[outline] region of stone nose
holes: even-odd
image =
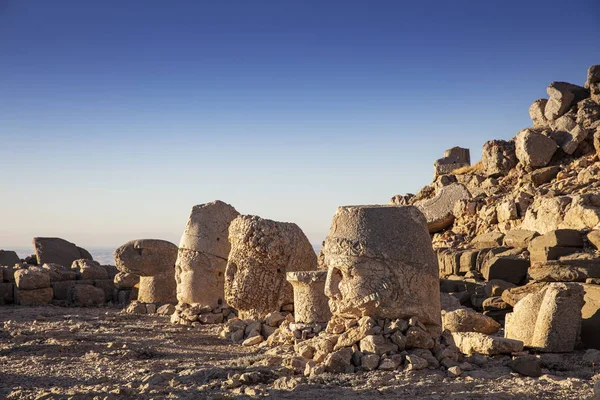
[[[325,284],[325,295],[330,298],[335,299],[341,299],[342,297],[339,287],[342,280],[342,274],[340,270],[336,268],[329,267]]]

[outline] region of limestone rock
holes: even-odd
[[[139,286],[138,301],[148,303],[176,303],[175,263],[178,251],[177,247],[172,243],[163,240],[149,239],[142,239],[128,242],[116,250],[114,255],[117,268],[122,272],[133,274],[141,276]]]
[[[50,287],[50,274],[45,270],[41,268],[37,267],[31,267],[27,269],[20,269],[16,271],[14,275],[17,288],[27,290],[46,288]]]
[[[16,290],[15,302],[20,305],[25,306],[45,305],[51,303],[53,296],[53,290],[50,286],[45,288],[43,288],[28,290],[24,290],[20,289]]]
[[[104,304],[105,294],[103,290],[92,285],[88,284],[77,284],[72,287],[71,294],[71,301],[77,306],[84,306],[82,307],[91,306],[98,306]]]
[[[531,167],[535,168],[540,167],[545,167],[550,161],[557,149],[557,143],[548,137],[534,131],[527,129],[518,133],[515,139],[516,149],[516,156],[520,163],[527,167]]]
[[[97,262],[92,260],[84,259],[80,259],[73,262],[71,269],[79,272],[82,280],[101,280],[108,279],[109,277],[106,269]]]
[[[231,246],[228,240],[228,231],[230,224],[239,214],[232,206],[218,200],[213,202],[194,206],[189,217],[185,230],[180,241],[178,257],[176,263],[177,298],[180,303],[198,303],[216,307],[224,302],[224,292],[225,272]]]
[[[600,200],[597,195],[591,194],[585,195],[578,195],[551,197],[536,197],[533,202],[528,208],[523,221],[521,228],[538,232],[543,234],[553,230],[566,228],[580,230],[593,228],[600,223]]]
[[[532,103],[529,109],[529,113],[530,117],[533,121],[534,127],[548,127],[548,121],[545,116],[545,108],[548,101],[547,99],[538,99]]]
[[[325,371],[332,373],[345,373],[350,366],[351,368],[351,362],[353,351],[351,347],[346,347],[328,354],[324,361]]]
[[[559,229],[557,230],[550,231],[532,240],[529,246],[529,250],[535,247],[549,247],[558,246],[583,248],[583,242],[581,234],[578,230],[570,229]]]
[[[383,335],[369,335],[360,340],[360,348],[361,352],[366,353],[371,353],[379,355],[393,353],[398,351],[398,346],[390,341],[385,339]]]
[[[528,230],[521,229],[509,230],[504,237],[503,242],[504,246],[516,248],[526,248],[533,239],[539,235],[537,232]]]
[[[520,374],[531,377],[540,377],[542,374],[542,370],[540,364],[536,358],[531,356],[529,357],[517,357],[509,362],[507,365],[514,371]]]
[[[459,300],[457,298],[446,293],[440,293],[441,309],[445,311],[452,311],[461,308],[461,304]]]
[[[18,264],[21,262],[16,252],[12,251],[4,250],[0,250],[0,266],[15,266],[13,265]]]
[[[600,349],[600,285],[582,284],[585,292],[584,297],[585,303],[581,311],[582,315],[581,335],[581,339],[584,345],[589,348]]]
[[[461,200],[468,200],[471,196],[467,189],[461,184],[455,183],[441,188],[434,198],[415,203],[415,205],[425,216],[428,228],[430,233],[438,232],[450,226],[454,220],[453,210],[456,203]]]
[[[449,149],[444,152],[444,157],[435,161],[434,165],[435,173],[436,177],[440,175],[448,174],[457,169],[470,165],[470,154],[469,149],[457,147],[452,147],[454,148]]]
[[[140,277],[136,275],[123,272],[120,272],[114,276],[114,284],[117,289],[132,289],[135,285],[139,283]]]
[[[600,249],[600,229],[596,229],[591,231],[586,235],[588,240],[596,249]]]
[[[543,352],[568,352],[573,351],[579,337],[581,326],[581,310],[584,304],[584,289],[580,284],[551,283],[540,291],[529,295],[515,305],[513,313],[507,315],[505,336],[523,341],[525,346],[531,347]]]
[[[492,279],[487,282],[485,286],[485,291],[487,296],[490,297],[497,296],[501,296],[504,291],[511,289],[516,287],[516,285],[510,282],[505,281],[500,279]]]
[[[293,290],[291,284],[286,281],[286,272],[317,270],[317,257],[308,239],[296,224],[273,221],[254,216],[242,215],[233,220],[229,229],[229,240],[231,244],[231,250],[228,261],[225,280],[225,295],[227,303],[238,310],[241,318],[261,318],[270,312],[279,310],[283,305],[293,303]]]
[[[324,243],[325,263],[329,269],[325,289],[333,315],[350,318],[365,316],[394,319],[417,316],[419,320],[435,329],[441,327],[440,308],[440,296],[437,261],[432,249],[425,219],[417,208],[409,206],[349,206],[338,208],[333,220],[330,232]]]
[[[553,121],[561,116],[570,108],[572,104],[582,100],[589,95],[585,88],[565,82],[553,82],[547,87],[547,92],[550,97],[545,107],[544,114],[547,120]]]
[[[492,334],[496,332],[500,329],[501,325],[493,319],[470,309],[458,309],[450,312],[446,312],[443,316],[443,328],[448,330],[451,332],[478,332],[486,334]]]
[[[481,162],[483,166],[486,176],[502,176],[506,174],[517,165],[517,160],[514,141],[493,140],[485,143],[483,147]]]
[[[294,303],[295,321],[301,323],[321,323],[329,321],[331,314],[329,307],[327,296],[325,294],[325,286],[327,275],[327,270],[311,271],[287,272],[287,281],[292,284],[294,292]]]
[[[590,66],[588,70],[586,83],[584,87],[588,88],[592,85],[598,83],[600,83],[600,65],[592,65],[594,66]]]
[[[600,278],[600,259],[566,260],[557,260],[533,263],[528,272],[531,279],[537,282],[584,282],[589,278]]]
[[[493,231],[494,232],[489,232],[481,234],[476,237],[471,241],[471,245],[477,249],[491,248],[501,246],[505,235],[501,232]]]
[[[545,184],[552,181],[558,174],[562,169],[558,166],[547,166],[549,167],[540,168],[533,171],[530,173],[529,178],[535,187]]]
[[[514,307],[517,303],[528,295],[532,293],[536,293],[542,290],[542,289],[549,284],[545,282],[541,282],[537,283],[531,283],[526,285],[513,288],[503,291],[501,296],[503,301],[512,307]]]
[[[460,350],[464,354],[470,355],[476,353],[485,355],[508,354],[521,352],[523,349],[523,341],[515,340],[473,332],[455,332],[451,334],[456,345]]]
[[[529,267],[529,260],[516,256],[494,256],[485,261],[481,269],[481,272],[484,278],[488,281],[494,279],[500,279],[515,284],[519,284],[527,275]]]
[[[33,240],[33,245],[37,259],[38,264],[53,263],[69,267],[76,259],[92,259],[90,253],[72,243],[60,238],[42,237],[35,237]]]

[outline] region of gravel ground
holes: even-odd
[[[124,314],[119,309],[0,306],[0,399],[113,399],[128,398],[145,399],[178,398],[203,399],[272,397],[276,398],[323,399],[349,398],[436,399],[589,399],[600,368],[593,362],[583,362],[583,352],[566,355],[544,355],[541,359],[544,375],[538,379],[518,375],[505,366],[507,358],[498,358],[457,378],[450,378],[440,370],[355,373],[338,375],[325,374],[308,379],[290,366],[282,366],[282,351],[252,348],[231,344],[217,337],[219,326],[188,327],[171,325],[166,317]]]

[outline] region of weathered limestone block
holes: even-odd
[[[586,82],[584,86],[585,88],[589,88],[592,84],[600,83],[600,65],[593,65],[588,68],[587,78]]]
[[[108,275],[107,270],[96,261],[84,259],[80,259],[73,262],[71,269],[80,272],[80,279],[85,280],[108,279]]]
[[[504,246],[515,248],[526,248],[534,237],[540,236],[537,232],[528,230],[521,229],[509,230],[504,237],[503,242]]]
[[[72,280],[76,280],[79,275],[77,271],[70,270],[63,266],[58,264],[44,264],[40,267],[49,273],[50,282],[56,282]]]
[[[80,259],[92,259],[92,257],[88,251],[82,248],[78,247],[74,244],[63,239],[59,238],[36,237],[33,240],[34,249],[38,264],[53,263],[68,267],[72,265],[73,261]]]
[[[549,167],[540,168],[533,171],[529,174],[529,178],[535,187],[539,186],[552,181],[558,174],[562,169],[558,166],[547,166]]]
[[[523,281],[527,274],[530,265],[529,260],[518,256],[497,256],[487,259],[484,263],[481,272],[484,278],[488,281],[495,279],[503,280],[514,284],[518,284]]]
[[[139,283],[140,277],[137,275],[121,272],[115,275],[113,282],[114,286],[118,289],[132,289],[135,285]]]
[[[15,272],[15,280],[17,288],[27,290],[46,288],[50,287],[50,274],[45,270],[41,268],[37,267],[31,267],[27,269],[20,269]]]
[[[435,161],[434,165],[435,175],[436,177],[440,175],[448,174],[455,170],[466,166],[470,166],[470,153],[469,149],[458,147],[454,147],[449,149],[444,152],[444,157]]]
[[[515,339],[522,340],[525,346],[534,348],[539,351],[550,352],[569,352],[573,351],[579,337],[581,326],[581,311],[584,304],[584,290],[582,285],[570,283],[551,283],[539,292],[529,295],[517,303],[514,308],[513,313],[507,314],[505,337]]]
[[[210,306],[214,308],[222,304],[224,300],[225,271],[231,246],[228,240],[228,231],[230,224],[239,214],[234,207],[218,200],[213,202],[199,205],[193,207],[179,245],[179,251],[176,266],[177,298],[180,303],[196,303]]]
[[[529,269],[528,273],[531,279],[537,282],[584,282],[590,278],[600,278],[600,259],[578,259],[566,260],[554,260],[534,263]]]
[[[471,309],[460,308],[446,313],[442,316],[443,322],[443,329],[452,332],[478,332],[486,334],[492,334],[498,331],[501,327],[501,325],[493,319],[482,314],[478,313]]]
[[[591,229],[600,223],[600,195],[593,193],[592,194],[567,196],[549,197],[536,196],[533,202],[528,208],[523,221],[521,228],[538,232],[544,234],[550,231],[560,229],[566,228],[578,230]]]
[[[53,295],[53,290],[50,286],[46,288],[43,288],[28,290],[17,289],[15,292],[16,304],[27,306],[32,305],[44,305],[48,304],[52,301]]]
[[[548,101],[547,99],[538,99],[532,103],[529,109],[529,114],[535,127],[543,128],[548,126],[548,121],[545,116],[545,108]]]
[[[453,213],[454,206],[459,200],[468,200],[471,196],[467,189],[461,184],[455,183],[441,188],[434,198],[416,203],[414,204],[425,216],[427,222],[427,226],[430,233],[438,232],[449,227],[453,222],[455,217]]]
[[[73,304],[77,306],[89,307],[92,306],[98,306],[104,304],[105,298],[105,292],[100,288],[87,284],[76,284],[71,288],[70,295],[70,299]]]
[[[138,298],[139,302],[155,303],[172,303],[176,301],[175,263],[177,256],[177,246],[172,243],[163,240],[149,239],[142,239],[128,242],[116,250],[114,255],[117,269],[122,272],[140,275],[140,284]]]
[[[550,97],[545,107],[544,114],[547,120],[553,121],[557,119],[570,109],[572,104],[579,102],[589,96],[589,92],[585,88],[565,82],[552,82],[547,88],[547,92]]]
[[[11,304],[15,302],[15,286],[13,283],[5,282],[0,282],[0,305]]]
[[[12,251],[4,250],[0,250],[0,266],[15,266],[13,265],[18,264],[21,262],[16,252]]]
[[[474,248],[479,249],[498,247],[502,245],[503,239],[505,235],[501,232],[493,231],[494,232],[489,232],[481,234],[474,238],[471,242],[471,244]]]
[[[585,303],[581,311],[582,313],[581,339],[584,345],[588,348],[600,349],[600,285],[586,284],[582,284],[585,292],[584,299]]]
[[[515,149],[515,143],[511,141],[497,140],[485,142],[483,148],[481,162],[483,165],[483,170],[487,176],[502,176],[506,174],[517,165],[517,159]]]
[[[485,355],[508,354],[520,352],[523,350],[523,342],[518,340],[509,339],[496,336],[492,336],[476,332],[453,332],[452,337],[456,345],[460,350],[464,354],[470,355],[475,353]]]
[[[293,288],[285,279],[287,272],[317,270],[317,257],[310,243],[300,228],[294,223],[277,222],[255,216],[241,215],[232,221],[229,230],[229,239],[231,246],[225,277],[225,297],[228,304],[238,310],[241,319],[260,319],[271,312],[280,310],[282,306],[293,303]]]
[[[440,303],[440,291],[438,277],[438,268],[423,214],[417,208],[410,206],[348,206],[339,208],[334,216],[330,232],[324,243],[325,264],[329,267],[325,292],[329,299],[330,308],[333,315],[350,318],[368,316],[379,319],[386,318],[394,319],[414,316],[434,330],[441,328]]]
[[[113,279],[107,279],[101,280],[97,279],[99,280],[94,280],[94,286],[97,288],[101,289],[104,293],[104,302],[108,302],[113,300],[113,296],[114,290],[115,288]]]
[[[325,293],[325,284],[327,276],[327,271],[324,270],[320,271],[287,272],[287,281],[292,284],[294,293],[294,315],[296,323],[323,323],[329,321],[331,314],[328,303],[328,299]]]
[[[536,293],[540,291],[550,283],[544,282],[537,282],[535,283],[530,283],[526,285],[508,289],[504,290],[501,295],[503,301],[506,302],[509,306],[514,307],[517,303],[528,295],[532,293]]]
[[[78,284],[80,281],[70,280],[65,281],[59,281],[51,282],[51,286],[53,290],[53,297],[55,300],[68,301],[70,300],[70,294],[74,286]]]
[[[558,147],[555,141],[546,136],[529,129],[525,129],[517,134],[515,139],[516,151],[516,156],[520,163],[527,167],[534,167],[532,168],[544,167],[549,163]]]

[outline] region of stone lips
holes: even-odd
[[[197,303],[210,306],[214,308],[222,304],[224,300],[225,271],[231,246],[228,240],[228,231],[231,221],[239,215],[233,206],[217,200],[210,203],[197,205],[193,207],[180,242],[176,266],[177,298],[180,303]]]
[[[414,206],[347,206],[339,208],[334,216],[330,232],[324,243],[323,251],[328,272],[326,287],[326,293],[330,299],[329,303],[333,315],[350,318],[366,316],[391,319],[417,316],[421,322],[441,327],[440,298],[437,261],[433,252],[424,215]]]
[[[300,228],[294,223],[279,222],[248,215],[241,215],[232,221],[229,230],[229,239],[231,246],[225,277],[225,295],[227,303],[238,310],[241,318],[252,318],[259,319],[271,312],[280,310],[281,306],[293,303],[293,293],[291,284],[286,281],[285,274],[290,271],[317,270],[317,257],[309,241]]]

